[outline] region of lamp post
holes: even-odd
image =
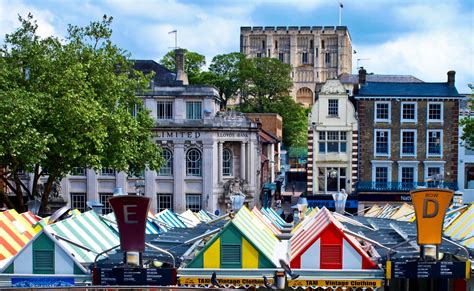
[[[307,209],[308,203],[306,198],[304,197],[299,197],[298,201],[297,202],[297,206],[296,204],[299,214],[299,220],[302,220],[304,217],[305,213]]]
[[[231,211],[235,213],[239,211],[242,207],[245,201],[246,196],[241,192],[239,190],[239,192],[234,194],[230,196],[231,204]]]
[[[348,194],[346,194],[345,189],[341,189],[341,192],[340,192],[333,194],[332,195],[335,202],[335,210],[337,213],[344,214],[345,212],[345,206]]]

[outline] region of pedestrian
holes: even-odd
[[[296,186],[294,182],[292,184],[292,191],[293,197],[295,194],[295,190]]]
[[[281,212],[280,217],[285,221],[286,221],[286,217],[284,212]]]

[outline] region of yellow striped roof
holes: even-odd
[[[0,261],[13,256],[32,239],[37,232],[39,232],[40,228],[34,229],[31,222],[19,214],[14,210],[7,210],[9,211],[0,212]]]
[[[451,238],[458,241],[466,240],[470,240],[474,235],[474,223],[473,225],[474,217],[474,203],[471,203],[467,210],[451,223],[449,227],[445,230],[445,234]]]

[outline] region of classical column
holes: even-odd
[[[97,175],[94,169],[87,169],[86,175],[87,179],[87,199],[92,201],[96,201],[100,202],[100,199],[98,191],[98,186]]]
[[[122,188],[124,194],[128,194],[127,187],[128,189],[127,180],[127,174],[124,172],[117,172],[116,175],[116,183],[115,187],[120,188]]]
[[[173,198],[174,206],[174,210],[179,213],[185,211],[185,186],[186,164],[186,159],[184,149],[184,144],[174,143],[174,158],[173,163],[174,167],[173,171],[174,177],[174,194]]]
[[[254,144],[251,140],[248,144],[248,155],[247,153],[248,159],[247,167],[248,171],[248,184],[254,187],[256,186],[255,180],[256,178],[256,171],[254,171],[255,167],[255,164],[259,162],[259,157],[255,156]]]
[[[270,182],[274,182],[275,180],[275,159],[274,144],[270,144],[269,147],[269,160],[270,178]]]
[[[223,154],[223,142],[218,142],[218,168],[217,166],[218,172],[218,183],[221,184],[222,182],[222,172]]]
[[[202,209],[204,209],[213,212],[215,209],[212,203],[214,199],[213,198],[213,144],[212,143],[208,144],[203,144],[203,171],[202,190],[203,188],[202,197]]]
[[[246,143],[242,142],[241,141],[240,158],[240,175],[241,179],[246,180],[246,153],[245,149],[246,147]]]
[[[151,171],[153,170],[146,169],[145,172],[145,178],[144,176],[145,182],[145,187],[144,191],[145,191],[144,195],[147,197],[151,198],[150,209],[153,213],[156,213],[157,203],[156,179],[157,175],[156,171]]]

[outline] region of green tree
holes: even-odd
[[[280,97],[283,96],[287,96],[292,86],[292,81],[290,76],[291,70],[291,66],[273,58],[254,58],[250,59],[244,59],[241,63],[240,69],[241,77],[244,81],[244,85],[241,92],[241,96],[244,103],[251,106],[257,112],[268,112],[268,106]]]
[[[463,127],[463,132],[461,138],[463,141],[465,147],[470,149],[474,149],[474,118],[469,115],[464,117],[460,118],[460,123]],[[471,89],[471,95],[469,99],[471,112],[474,111],[474,85],[472,84],[468,84]]]
[[[185,53],[185,72],[187,73],[189,82],[191,84],[198,84],[200,80],[200,76],[202,69],[206,63],[204,56],[195,52],[189,51],[186,49],[184,49]],[[167,53],[160,61],[161,65],[174,72],[176,72],[175,59],[175,51],[173,50]]]
[[[98,168],[107,167],[132,173],[137,169],[158,169],[161,163],[160,149],[152,142],[153,121],[146,110],[140,110],[131,115],[130,107],[143,108],[142,102],[135,96],[136,90],[145,90],[150,79],[134,70],[126,52],[114,45],[110,39],[112,32],[110,28],[112,18],[106,16],[100,21],[91,23],[85,27],[69,26],[67,36],[63,41],[55,37],[40,38],[37,34],[37,25],[30,14],[26,19],[20,17],[21,26],[11,34],[6,35],[0,54],[0,139],[0,165],[4,165],[4,171],[0,173],[0,179],[16,194],[18,211],[26,210],[24,198],[31,199],[36,196],[41,196],[41,212],[46,212],[48,199],[55,182],[62,178],[76,167]],[[33,173],[32,189],[22,182],[20,171]],[[8,196],[3,192],[3,201],[10,207],[14,207]],[[42,194],[38,183],[43,176],[46,180]]]
[[[227,108],[228,101],[237,97],[238,94],[244,83],[240,69],[241,65],[241,62],[245,60],[245,55],[235,52],[232,53],[217,55],[213,59],[208,72],[201,73],[200,78],[200,83],[214,86],[219,90],[219,94],[222,101],[222,107]]]

